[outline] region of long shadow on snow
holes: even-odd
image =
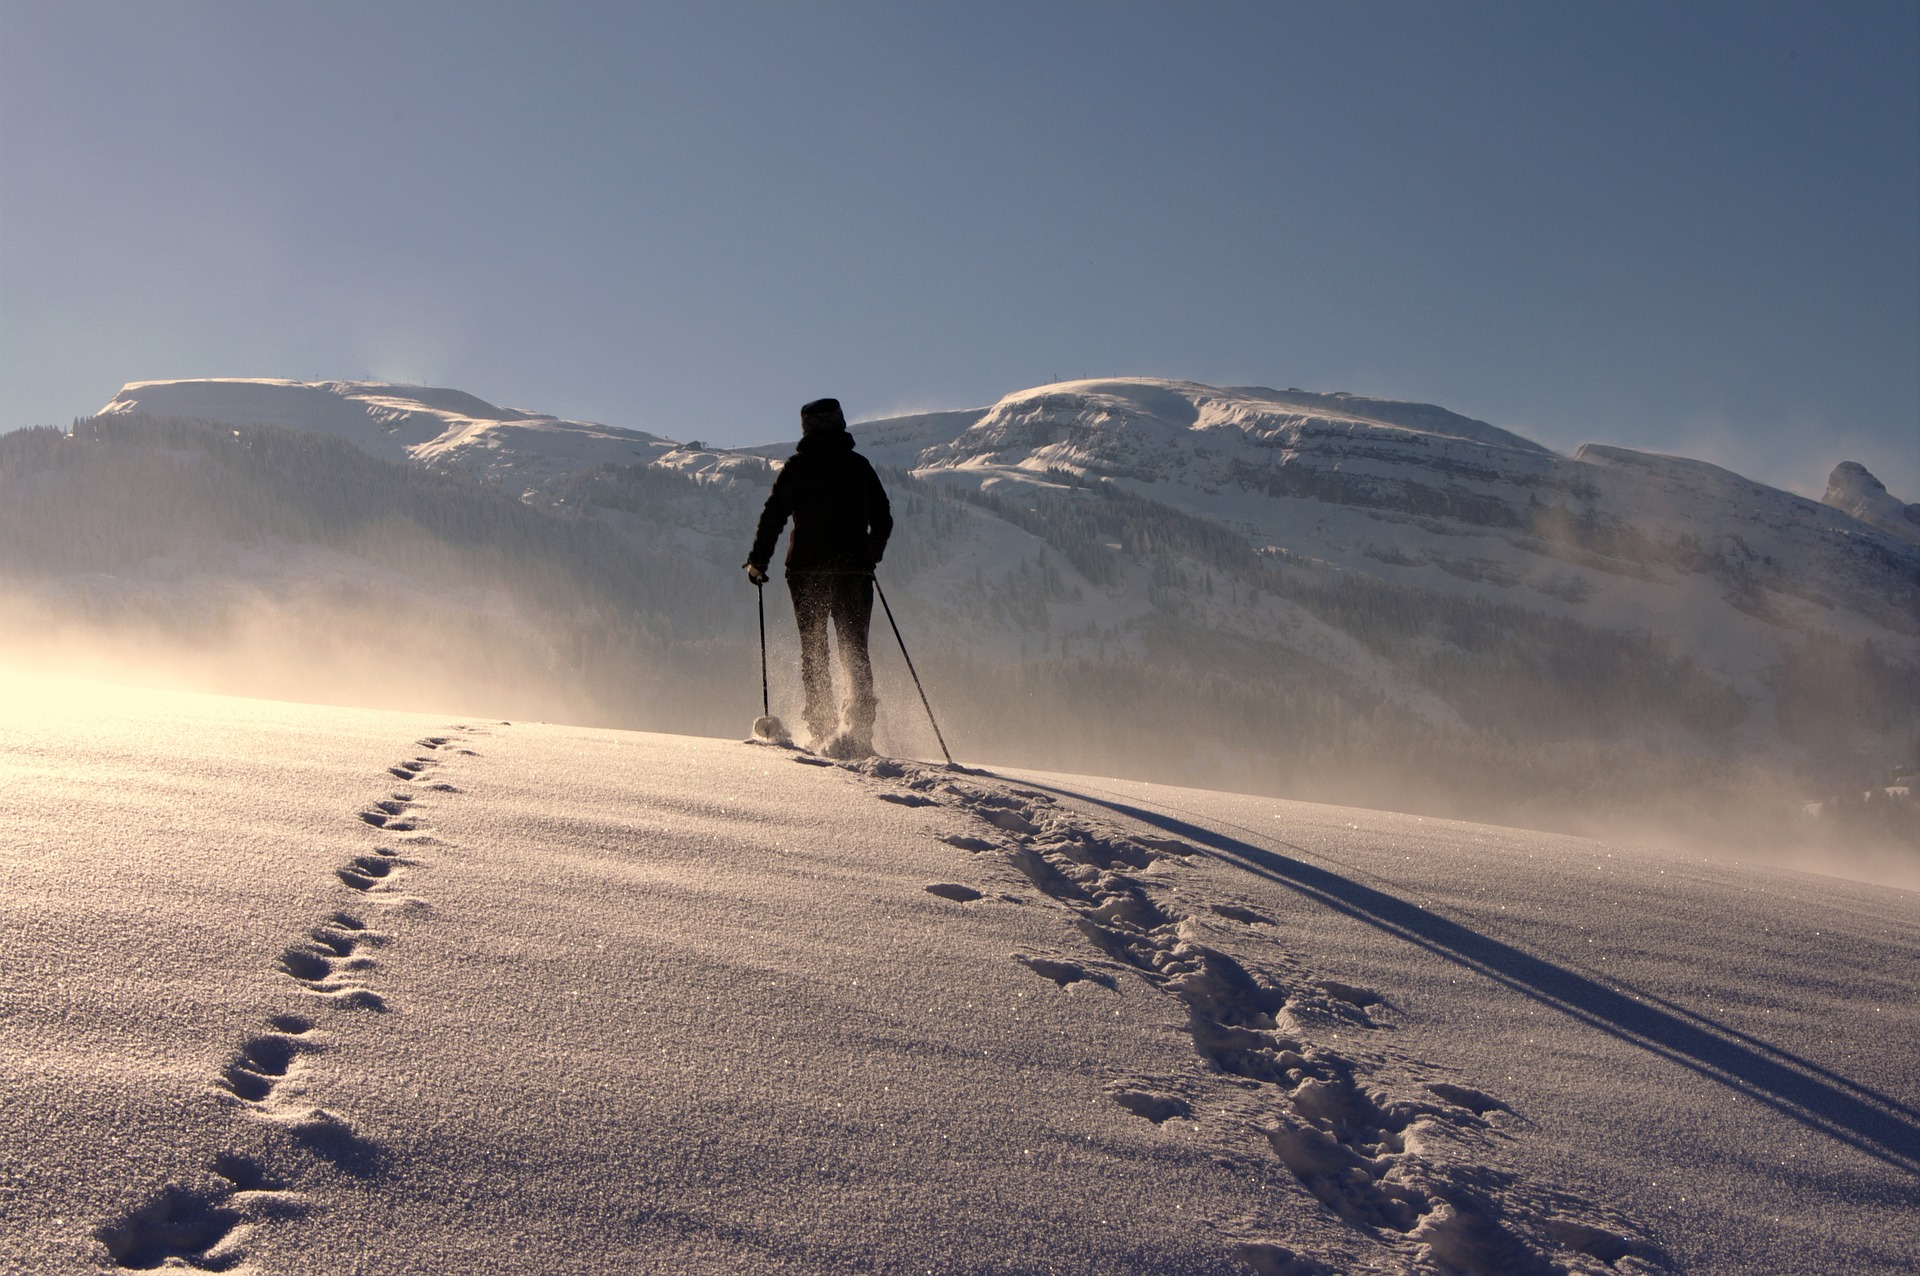
[[[1920,1173],[1920,1114],[1905,1104],[1783,1050],[1675,1007],[1671,1011],[1644,1002],[1399,898],[1330,871],[1180,818],[1085,793],[1023,779],[1024,783],[1103,808],[1174,834],[1250,871],[1291,888],[1328,907],[1373,926],[1742,1093],[1795,1120],[1899,1169]]]

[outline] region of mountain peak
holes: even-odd
[[[1844,461],[1834,468],[1822,500],[1824,504],[1840,510],[1869,525],[1911,542],[1920,543],[1920,504],[1907,504],[1892,495],[1880,480],[1858,462]]]
[[[1042,408],[1057,413],[1064,408],[1090,420],[1150,420],[1169,428],[1207,432],[1227,427],[1253,437],[1268,437],[1286,429],[1370,427],[1437,436],[1545,455],[1551,451],[1517,434],[1432,404],[1368,397],[1341,391],[1327,393],[1242,386],[1218,387],[1185,380],[1142,377],[1113,377],[1050,383],[1005,395],[980,424],[987,428],[994,417],[1022,417]]]
[[[549,477],[594,464],[651,459],[669,448],[670,441],[643,432],[498,406],[461,390],[373,381],[298,381],[264,378],[203,378],[128,382],[98,414],[104,416],[135,414],[185,418],[239,426],[266,423],[338,436],[380,459],[437,463],[478,472],[521,490]]]

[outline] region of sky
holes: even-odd
[[[1568,451],[1587,440],[1694,455],[1815,496],[1837,460],[1861,460],[1905,500],[1920,500],[1920,4],[1649,4],[605,3],[0,0],[0,428],[65,422],[100,408],[125,381],[210,376],[381,379],[453,386],[499,403],[729,445],[793,437],[800,402],[834,393],[856,418],[974,405],[1050,380],[1123,374],[1361,393],[1439,403]]]

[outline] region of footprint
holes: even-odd
[[[391,832],[409,831],[421,826],[418,820],[407,813],[414,804],[412,794],[397,794],[390,800],[383,800],[372,803],[369,810],[361,812],[360,817],[365,822]]]
[[[1382,1004],[1384,1000],[1380,994],[1370,989],[1330,979],[1314,980],[1314,985],[1335,999],[1362,1010],[1375,1005]]]
[[[1571,1220],[1555,1219],[1549,1225],[1549,1232],[1559,1244],[1611,1264],[1634,1252],[1636,1248],[1628,1238],[1614,1231]]]
[[[1090,982],[1117,992],[1117,983],[1109,973],[1090,970],[1076,963],[1045,958],[1031,957],[1015,954],[1015,960],[1063,988],[1077,982]]]
[[[1260,925],[1271,925],[1275,924],[1272,918],[1253,909],[1229,903],[1213,903],[1208,906],[1216,914],[1229,919],[1247,924]]]
[[[221,1083],[224,1088],[247,1102],[261,1103],[270,1096],[278,1082],[287,1076],[297,1055],[304,1049],[297,1037],[278,1034],[254,1037],[242,1045],[238,1056],[223,1069]]]
[[[368,989],[333,982],[333,977],[343,969],[364,969],[372,963],[366,958],[342,958],[335,956],[332,949],[293,947],[284,952],[279,963],[281,969],[309,991],[324,996],[339,1006],[384,1012],[387,1008],[384,998]]]
[[[363,928],[348,928],[331,921],[315,928],[309,934],[314,943],[327,950],[337,959],[350,958],[361,945],[380,942]],[[338,968],[338,962],[332,964]]]
[[[276,1083],[274,1079],[257,1074],[237,1062],[224,1068],[218,1084],[226,1091],[245,1101],[256,1103],[266,1100],[271,1094]]]
[[[1120,926],[1138,932],[1150,932],[1173,926],[1175,919],[1151,899],[1144,890],[1130,881],[1116,876],[1106,884],[1105,895],[1094,908],[1087,911],[1086,916],[1111,926]]]
[[[1473,1088],[1444,1082],[1427,1084],[1426,1089],[1448,1103],[1470,1110],[1477,1116],[1483,1116],[1492,1110],[1512,1111],[1505,1103]]]
[[[296,1141],[347,1174],[360,1178],[375,1178],[385,1167],[389,1155],[381,1145],[359,1134],[344,1117],[324,1109],[316,1109],[290,1126]]]
[[[1039,826],[1018,811],[1001,808],[983,808],[974,812],[982,819],[1006,831],[1024,835],[1033,835],[1039,831]]]
[[[195,1191],[179,1185],[168,1185],[152,1200],[94,1231],[117,1269],[148,1270],[169,1266],[205,1271],[228,1271],[245,1258],[237,1245],[224,1245],[244,1219],[229,1203],[230,1191]]]
[[[975,853],[993,850],[996,844],[982,839],[961,835],[950,835],[939,838],[941,842],[954,847]]]
[[[924,889],[929,893],[956,902],[970,902],[982,898],[981,892],[965,885],[954,883],[936,883],[927,885]]]
[[[396,873],[396,866],[408,863],[389,848],[382,848],[373,854],[357,856],[347,865],[335,870],[335,875],[346,885],[352,889],[363,892],[370,891]]]
[[[381,995],[365,988],[352,987],[329,990],[315,990],[326,997],[335,1004],[345,1008],[362,1009],[377,1013],[386,1013],[389,1007]]]
[[[1064,835],[1049,845],[1047,849],[1072,860],[1105,870],[1114,870],[1123,866],[1136,869],[1149,867],[1159,856],[1142,847],[1123,841],[1113,841],[1087,836],[1078,829],[1057,830]]]
[[[288,1190],[288,1184],[273,1178],[265,1168],[251,1158],[232,1152],[222,1152],[215,1157],[211,1167],[215,1174],[230,1181],[235,1192],[264,1193],[280,1193]]]
[[[1256,1276],[1325,1276],[1327,1269],[1319,1263],[1275,1242],[1255,1241],[1237,1244],[1232,1251],[1233,1258],[1247,1267]]]
[[[1176,1095],[1140,1089],[1128,1086],[1109,1088],[1109,1097],[1126,1110],[1158,1125],[1170,1119],[1192,1117],[1192,1107],[1186,1100]]]
[[[1531,1248],[1487,1209],[1475,1207],[1481,1203],[1464,1199],[1459,1202],[1442,1202],[1410,1233],[1409,1239],[1426,1245],[1431,1256],[1447,1268],[1471,1276],[1554,1276],[1561,1270]]]
[[[915,793],[882,793],[878,795],[880,800],[898,805],[909,807],[922,807],[935,805],[934,800]]]
[[[1404,1234],[1412,1231],[1433,1204],[1424,1192],[1404,1181],[1384,1178],[1386,1170],[1397,1167],[1390,1161],[1378,1165],[1323,1129],[1282,1118],[1263,1130],[1278,1159],[1315,1197],[1342,1218],[1361,1227],[1390,1229]]]
[[[325,956],[307,949],[298,947],[288,949],[280,960],[281,969],[300,982],[312,984],[326,980],[333,972],[332,962]]]
[[[1079,904],[1092,905],[1093,899],[1078,883],[1068,877],[1046,857],[1031,848],[1019,847],[1008,852],[1007,861],[1026,877],[1041,892],[1055,899]]]

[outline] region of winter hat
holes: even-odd
[[[821,398],[805,404],[801,409],[801,420],[804,433],[843,431],[846,427],[846,422],[839,400],[835,398]]]

